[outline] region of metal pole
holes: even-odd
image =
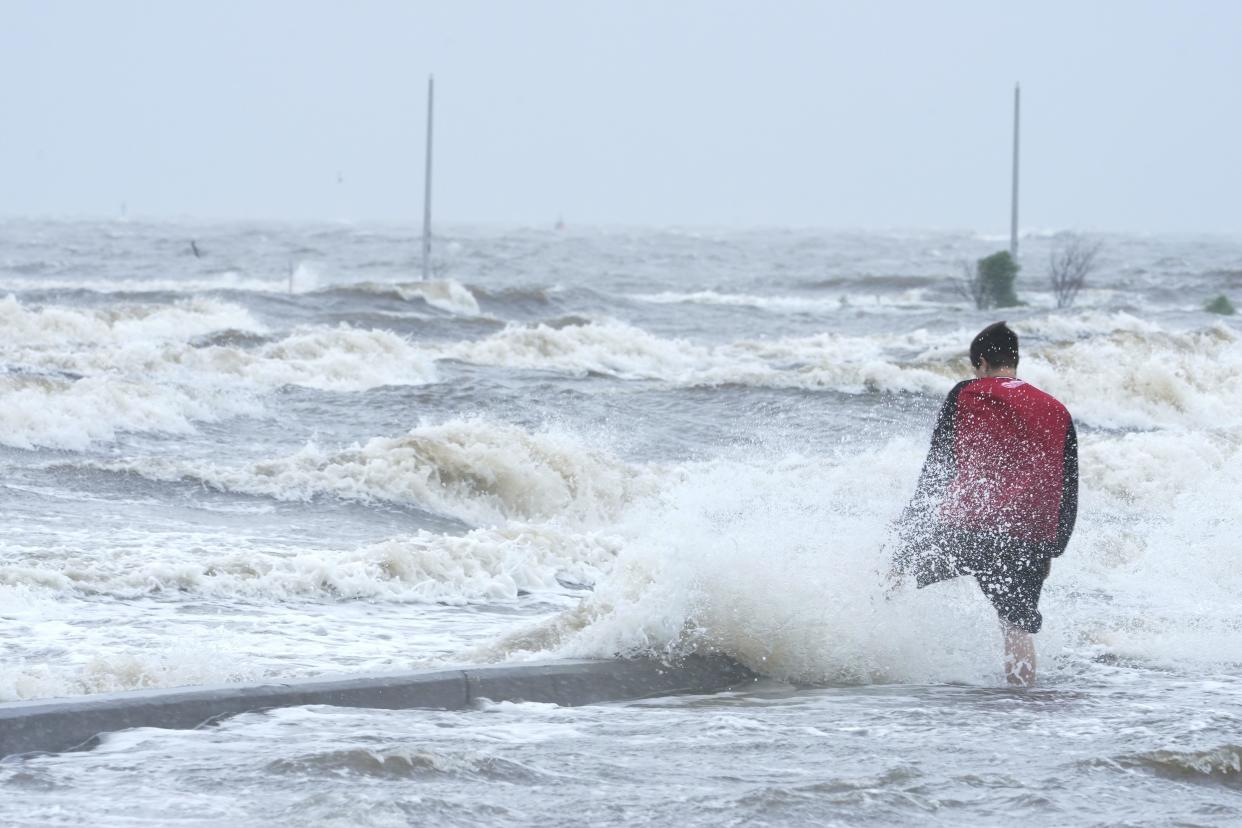
[[[1019,192],[1019,146],[1020,88],[1019,84],[1015,84],[1014,97],[1013,150],[1012,183],[1011,224],[1010,254],[1015,260],[1018,255],[1018,214]]]
[[[422,244],[422,273],[424,281],[430,279],[431,221],[432,162],[433,111],[434,91],[434,75],[430,75],[428,82],[427,115],[426,153],[425,168],[425,187]]]

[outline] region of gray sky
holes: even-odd
[[[117,215],[124,201],[133,216],[417,220],[421,213],[425,82],[433,70],[437,80],[435,199],[437,220],[544,223],[729,224],[1007,229],[1012,85],[1023,84],[1023,227],[1242,232],[1242,2],[993,2],[549,2],[241,0],[0,0],[0,215]]]

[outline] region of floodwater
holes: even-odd
[[[434,279],[421,280],[412,233],[385,226],[0,221],[0,516],[0,701],[130,689],[531,659],[724,652],[766,677],[733,693],[573,708],[501,702],[462,712],[291,709],[243,716],[197,732],[139,730],[110,735],[92,751],[0,761],[0,820],[7,824],[773,824],[1238,824],[1242,817],[1242,575],[1237,544],[1242,488],[1242,332],[1236,319],[1202,312],[1217,293],[1242,294],[1242,239],[1106,235],[1099,269],[1072,309],[1056,310],[1044,270],[1053,236],[1025,238],[1018,292],[1028,304],[1003,314],[1023,339],[1022,377],[1065,401],[1079,427],[1083,489],[1077,533],[1045,586],[1037,689],[1004,686],[995,613],[969,581],[883,596],[888,526],[912,493],[940,399],[967,372],[966,343],[998,315],[973,310],[953,288],[960,266],[1005,244],[970,233],[453,228],[437,241]]]

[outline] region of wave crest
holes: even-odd
[[[225,329],[261,334],[267,331],[245,308],[229,303],[203,298],[181,300],[170,305],[154,304],[127,304],[98,309],[73,309],[55,306],[43,307],[25,305],[10,295],[0,300],[0,323],[5,331],[4,351],[20,347],[39,348],[59,347],[69,348],[85,345],[122,345],[136,341],[185,341]]]
[[[0,567],[0,586],[109,595],[125,598],[185,592],[233,598],[287,600],[294,597],[459,605],[516,601],[523,593],[559,593],[592,585],[619,551],[619,540],[606,535],[559,530],[548,525],[515,524],[499,529],[477,529],[459,537],[424,531],[351,549],[304,551],[294,554],[253,545],[212,552],[192,543],[185,553],[170,545],[158,558],[145,548],[118,547],[113,554],[93,559],[77,559],[67,574],[54,557],[28,550],[9,550],[30,562]]]
[[[189,478],[223,490],[287,500],[307,500],[326,495],[355,500],[378,500],[417,507],[479,525],[499,525],[509,521],[545,520],[577,525],[607,524],[631,503],[656,491],[656,473],[650,468],[629,465],[569,434],[552,432],[532,433],[511,425],[472,419],[419,427],[402,436],[373,438],[363,445],[331,452],[312,443],[290,456],[239,468],[152,460],[108,465],[111,470],[130,471],[156,480]]]
[[[429,357],[405,339],[389,332],[354,329],[343,325],[336,328],[301,328],[284,338],[250,347],[251,340],[197,345],[188,342],[141,339],[101,342],[86,348],[56,339],[56,347],[13,347],[0,351],[17,365],[0,374],[0,443],[23,449],[41,447],[82,451],[95,443],[112,441],[122,432],[193,433],[195,422],[212,422],[239,415],[261,416],[264,412],[263,398],[271,389],[291,385],[340,392],[360,391],[384,385],[420,385],[436,381],[436,368]],[[196,335],[193,329],[182,332],[185,336]]]
[[[370,282],[363,282],[334,286],[328,289],[333,292],[354,292],[409,301],[420,300],[432,307],[452,313],[476,316],[481,313],[477,300],[471,290],[454,279],[388,283]]]

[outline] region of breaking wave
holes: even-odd
[[[628,465],[566,433],[528,433],[513,426],[470,420],[417,428],[405,435],[331,452],[312,445],[288,457],[234,469],[159,460],[129,461],[105,466],[161,480],[186,477],[220,489],[296,501],[327,496],[418,505],[484,526],[458,538],[424,532],[343,551],[240,550],[77,562],[70,574],[32,561],[0,569],[0,587],[140,596],[173,590],[238,597],[457,603],[511,601],[524,592],[565,591],[567,584],[594,585],[577,607],[542,623],[525,626],[468,655],[492,659],[650,655],[674,658],[693,652],[723,652],[763,674],[797,682],[997,682],[999,635],[993,610],[966,579],[885,598],[887,526],[909,498],[926,446],[922,438],[903,437],[834,454],[710,461],[663,469]],[[1082,522],[1068,552],[1056,562],[1042,603],[1047,623],[1040,644],[1045,674],[1072,673],[1076,659],[1101,654],[1153,663],[1242,664],[1242,616],[1236,605],[1242,574],[1220,562],[1232,560],[1239,507],[1232,495],[1242,484],[1242,442],[1227,434],[1164,431],[1135,434],[1084,433]],[[127,669],[141,682],[161,680],[156,667]],[[108,671],[91,687],[105,688]]]
[[[338,392],[360,391],[384,385],[421,385],[437,380],[433,360],[405,338],[386,331],[336,327],[302,327],[277,339],[243,307],[211,299],[195,298],[168,304],[121,304],[101,308],[77,309],[25,305],[11,296],[0,300],[0,321],[7,333],[0,347],[0,444],[26,449],[38,447],[81,450],[125,432],[192,433],[196,422],[212,422],[239,415],[261,416],[264,396],[274,388],[291,385]]]
[[[25,305],[11,295],[0,300],[0,322],[6,334],[0,353],[5,353],[17,346],[28,348],[68,348],[86,345],[120,345],[136,341],[185,341],[217,331],[229,329],[261,334],[267,331],[244,307],[211,299],[196,298],[179,301],[170,305],[148,304],[113,305],[102,309],[73,309],[55,306],[43,307]]]
[[[395,283],[362,282],[343,285],[334,285],[324,291],[338,293],[359,293],[408,301],[421,300],[430,306],[451,313],[476,316],[480,314],[478,302],[469,288],[452,279]]]
[[[113,441],[122,432],[143,432],[173,434],[193,433],[195,422],[214,422],[234,415],[261,415],[262,405],[252,394],[228,388],[194,388],[107,376],[74,378],[32,374],[0,374],[0,444],[27,450],[39,447],[81,451],[96,443]]]
[[[361,391],[385,385],[419,385],[435,382],[436,374],[431,361],[406,339],[388,331],[355,329],[343,324],[335,328],[300,328],[281,340],[264,345],[254,351],[225,347],[204,348],[186,352],[181,359],[218,374],[236,374],[264,386],[296,385],[330,391]]]
[[[200,638],[142,652],[111,652],[105,648],[90,648],[80,659],[57,663],[40,658],[7,658],[0,666],[0,701],[69,696],[136,689],[251,680],[259,677],[260,669],[239,664],[235,655],[215,646],[208,632]],[[21,584],[8,586],[0,579],[0,612],[17,629],[44,627],[69,627],[80,619],[71,618],[71,611],[55,593]],[[57,640],[52,649],[59,649],[62,635],[48,640]]]
[[[1022,376],[1066,401],[1076,417],[1094,425],[1110,428],[1151,428],[1189,426],[1229,428],[1242,424],[1242,383],[1237,382],[1242,362],[1242,338],[1224,324],[1190,332],[1172,332],[1144,325],[1131,317],[1120,320],[1124,327],[1095,336],[1056,340],[1036,347],[1032,358],[1023,360]],[[1056,323],[1032,326],[1038,331],[1053,327]]]
[[[923,328],[903,335],[875,336],[826,333],[805,337],[740,341],[712,346],[677,338],[664,338],[616,321],[560,325],[512,325],[488,338],[429,349],[434,356],[485,365],[653,380],[686,386],[735,385],[864,393],[912,393],[939,396],[970,371],[962,345],[974,334],[966,329],[931,332]],[[1242,362],[1242,337],[1223,324],[1195,331],[1173,332],[1127,314],[1090,313],[1031,319],[1016,324],[1027,341],[1020,375],[1064,400],[1080,422],[1103,428],[1232,427],[1242,422],[1242,384],[1236,381]]]
[[[763,674],[796,682],[938,682],[995,683],[999,678],[1000,635],[994,612],[968,578],[885,598],[888,526],[908,500],[926,447],[921,441],[897,438],[870,449],[830,458],[789,457],[765,464],[716,461],[685,469],[655,498],[636,505],[614,529],[625,540],[615,563],[575,610],[509,634],[476,654],[485,658],[594,657],[640,654],[676,658],[691,652],[722,652]],[[1072,671],[1075,660],[1101,653],[1162,664],[1242,665],[1242,615],[1235,606],[1242,575],[1220,563],[1232,558],[1239,507],[1231,495],[1242,483],[1242,446],[1205,434],[1200,460],[1153,487],[1147,481],[1170,476],[1163,447],[1149,440],[1088,435],[1084,440],[1083,497],[1079,529],[1065,556],[1056,560],[1043,603],[1045,626],[1040,645],[1047,672]]]
[[[562,325],[512,325],[487,339],[454,344],[437,352],[437,356],[479,364],[563,372],[577,375],[600,374],[626,379],[652,379],[685,386],[737,385],[838,390],[854,393],[869,391],[938,391],[951,376],[952,366],[926,360],[902,361],[883,355],[889,344],[875,338],[825,334],[805,338],[770,341],[741,341],[724,345],[702,345],[683,339],[665,339],[620,322]]]
[[[833,297],[781,296],[763,296],[746,294],[724,293],[709,290],[686,293],[666,291],[654,294],[639,294],[629,297],[639,301],[657,304],[694,304],[730,307],[753,308],[775,313],[804,313],[809,314],[830,313],[843,310],[864,310],[878,308],[889,310],[933,307],[944,304],[928,302],[922,289],[908,289],[898,294],[886,295],[865,292],[866,282],[861,286],[865,289],[860,291],[857,281],[850,283],[852,289]]]
[[[460,537],[422,531],[353,549],[302,551],[295,554],[258,546],[212,551],[191,543],[186,550],[165,546],[156,554],[149,547],[121,548],[93,559],[78,558],[69,569],[49,549],[38,555],[32,550],[6,549],[6,558],[25,560],[0,567],[0,585],[132,598],[167,593],[191,593],[254,600],[305,598],[451,604],[513,602],[525,593],[560,592],[592,585],[618,552],[618,540],[595,532],[570,532],[543,525],[513,523],[501,529],[475,529]]]
[[[1120,756],[1114,759],[1093,762],[1089,764],[1149,771],[1158,776],[1181,781],[1223,785],[1242,789],[1242,745],[1227,744],[1219,747],[1201,750],[1159,750]]]
[[[659,472],[647,467],[629,465],[569,434],[553,432],[531,433],[515,426],[479,420],[455,420],[439,425],[421,426],[398,438],[379,437],[347,449],[330,450],[311,443],[292,455],[239,468],[156,459],[105,465],[110,470],[132,472],[154,480],[191,479],[224,491],[296,501],[328,496],[364,501],[381,501],[419,508],[479,525],[502,525],[508,521],[551,521],[569,525],[606,525],[634,501],[656,491]]]
[[[624,323],[608,322],[552,326],[545,323],[534,325],[512,325],[486,339],[458,343],[445,347],[439,356],[473,363],[524,369],[551,370],[580,375],[591,373],[606,374],[624,378],[644,378],[688,381],[716,361],[712,350],[680,339],[666,340]]]
[[[149,297],[155,294],[233,293],[280,294],[296,293],[345,294],[365,294],[408,301],[421,301],[432,307],[455,314],[479,315],[479,306],[471,289],[452,279],[403,282],[369,282],[323,284],[324,278],[313,265],[303,262],[296,267],[290,276],[281,278],[263,278],[245,277],[234,271],[203,278],[161,279],[125,279],[115,280],[46,278],[0,278],[0,289],[22,293],[35,293],[81,291],[103,295],[116,294],[137,297]],[[211,300],[194,299],[198,302]]]

